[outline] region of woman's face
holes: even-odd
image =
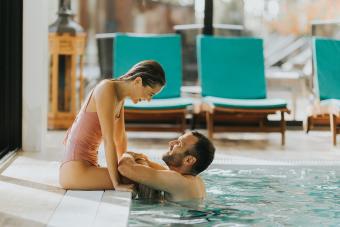
[[[142,81],[143,80],[139,77],[137,77],[134,81],[134,90],[131,96],[131,100],[132,100],[134,104],[138,103],[138,102],[146,100],[146,101],[150,101],[154,95],[160,92],[163,87],[157,84],[154,88],[153,88],[149,86],[143,86]]]

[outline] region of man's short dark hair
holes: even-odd
[[[197,175],[205,170],[212,162],[214,158],[215,150],[215,148],[211,141],[206,137],[202,134],[196,131],[192,131],[192,134],[199,140],[190,149],[186,151],[186,155],[191,155],[195,157],[196,161],[192,167],[191,172],[191,174],[196,175]]]

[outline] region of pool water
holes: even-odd
[[[206,184],[207,196],[204,202],[190,201],[182,203],[176,203],[166,201],[159,203],[153,201],[133,200],[129,218],[129,226],[181,226],[185,225],[192,226],[340,226],[340,166],[317,167],[263,166],[235,166],[225,169],[210,169],[201,174]]]

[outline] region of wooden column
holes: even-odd
[[[66,129],[70,127],[80,107],[77,103],[81,103],[83,96],[83,57],[85,46],[85,39],[86,37],[84,33],[74,35],[68,34],[64,34],[60,35],[56,33],[49,33],[49,47],[51,58],[51,63],[50,78],[51,84],[50,89],[50,108],[48,116],[48,129]],[[77,59],[79,59],[79,65],[80,69],[77,76]],[[79,79],[79,93],[77,96],[77,79]],[[61,89],[59,82],[64,80],[64,87]],[[64,67],[61,67],[62,62],[64,62]]]

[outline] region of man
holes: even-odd
[[[126,152],[120,161],[118,169],[121,175],[137,183],[145,185],[154,189],[164,191],[166,199],[177,201],[199,199],[203,199],[205,196],[205,186],[203,181],[198,175],[210,165],[214,157],[215,149],[212,143],[205,136],[200,133],[194,131],[186,133],[175,140],[169,142],[169,151],[164,154],[162,158],[168,167],[166,167],[151,161],[144,155],[131,152]],[[146,161],[148,165],[137,164],[142,159]]]

